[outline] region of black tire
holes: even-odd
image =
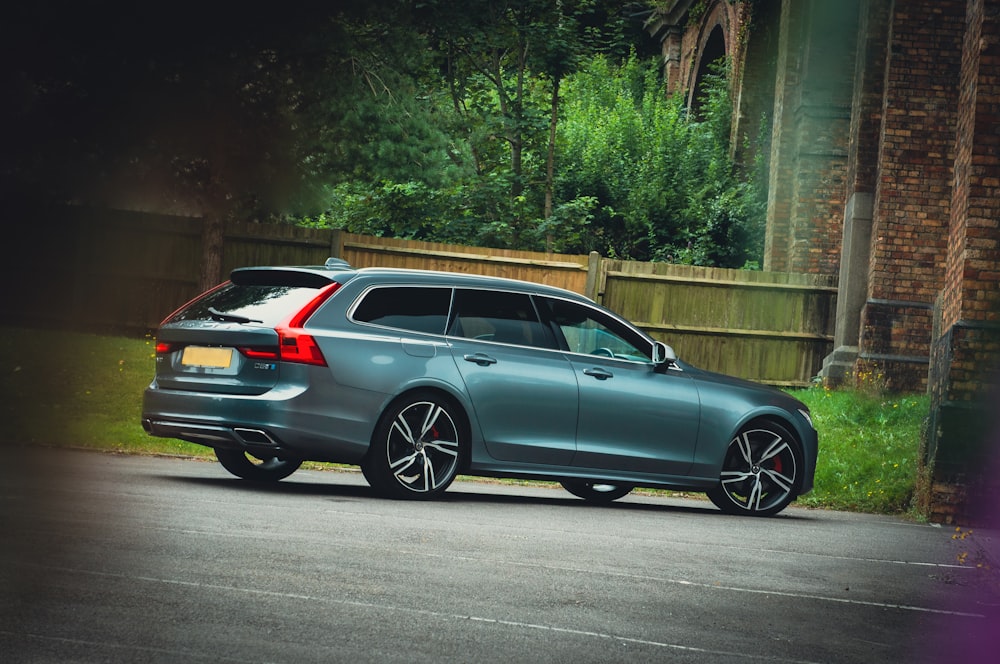
[[[621,484],[593,481],[567,481],[560,482],[566,491],[591,503],[606,504],[625,496],[633,490],[634,485]]]
[[[724,512],[737,515],[764,516],[773,516],[781,511],[796,498],[801,486],[803,465],[799,442],[784,427],[772,422],[757,422],[749,425],[739,432],[728,445],[721,469],[719,485],[707,493],[710,500]]]
[[[299,468],[303,461],[296,459],[284,459],[276,457],[261,459],[250,455],[242,450],[220,449],[214,449],[215,455],[223,467],[232,474],[243,479],[261,482],[276,482],[289,476]]]
[[[439,495],[445,491],[458,474],[460,454],[465,442],[462,413],[452,401],[438,394],[427,392],[420,392],[407,395],[393,403],[382,415],[374,432],[370,449],[362,465],[363,474],[373,488],[378,492],[394,498],[429,498]]]

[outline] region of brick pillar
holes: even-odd
[[[746,170],[755,169],[754,160],[760,156],[764,161],[761,172],[754,173],[756,177],[766,177],[768,165],[766,161],[770,152],[769,135],[774,113],[775,77],[779,31],[779,2],[745,4],[739,17],[741,34],[745,35],[734,58],[736,92],[734,107],[732,147],[735,161]],[[753,29],[746,27],[749,22]]]
[[[965,0],[895,0],[889,20],[889,46],[886,68],[877,181],[872,218],[868,292],[862,312],[858,367],[884,375],[891,389],[920,390],[926,385],[930,347],[933,303],[943,284],[951,207],[951,179],[956,126],[958,86],[965,21]]]
[[[845,204],[845,185],[854,63],[858,30],[858,0],[849,0],[835,3],[818,0],[803,2],[785,0],[782,5],[779,42],[765,254],[765,270],[837,275],[840,259],[840,232]]]
[[[922,496],[934,521],[966,523],[996,521],[995,507],[1000,485],[995,473],[980,471],[998,463],[995,440],[988,436],[996,422],[997,371],[1000,366],[1000,133],[1000,76],[1000,0],[969,0],[958,90],[958,111],[951,210],[945,274],[936,307],[929,384],[932,401],[931,423],[927,443],[927,463],[932,481]],[[975,508],[985,505],[990,508],[984,513]]]
[[[860,13],[858,48],[855,69],[846,181],[846,203],[843,222],[835,333],[833,351],[824,361],[821,374],[828,383],[835,385],[851,381],[859,353],[860,317],[867,295],[870,258],[872,214],[877,178],[879,135],[882,119],[883,84],[888,42],[888,19],[890,4],[879,0],[863,0]]]
[[[801,49],[805,4],[786,0],[782,0],[781,4],[775,84],[775,100],[772,131],[765,242],[764,269],[768,271],[787,272],[790,266],[792,188],[796,162],[795,110],[799,104],[799,81],[801,65]]]
[[[672,95],[682,88],[684,81],[681,53],[681,46],[683,31],[679,26],[670,26],[665,29],[661,44],[665,79],[666,83],[666,91],[668,95]]]

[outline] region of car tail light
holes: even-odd
[[[328,365],[317,343],[313,337],[298,330],[288,329],[278,329],[280,339],[279,352],[282,361],[323,366]]]
[[[260,347],[247,347],[241,346],[237,348],[242,354],[248,358],[258,360],[280,360],[280,355],[278,348],[272,346]]]
[[[286,321],[275,328],[279,336],[279,345],[278,352],[282,361],[322,366],[328,365],[316,340],[302,329],[303,326],[316,310],[340,287],[339,283],[334,282],[324,288],[308,303]]]
[[[166,342],[158,341],[155,346],[155,353],[158,355],[163,355],[168,354],[172,352],[177,349],[177,345]]]

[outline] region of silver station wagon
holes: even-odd
[[[229,280],[182,307],[163,322],[157,334],[155,379],[145,392],[142,422],[147,433],[210,446],[226,470],[246,480],[266,482],[284,479],[306,460],[357,464],[376,493],[396,498],[424,498],[443,493],[458,474],[557,481],[574,496],[599,503],[621,498],[637,486],[704,492],[720,509],[733,514],[772,516],[812,488],[818,443],[806,406],[779,390],[697,369],[679,360],[671,348],[583,296],[557,288],[506,279],[428,271],[352,267],[332,258],[325,266],[241,268]]]

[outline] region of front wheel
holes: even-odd
[[[276,482],[289,476],[298,469],[303,461],[295,459],[283,459],[276,457],[262,459],[252,456],[241,450],[221,449],[214,449],[215,455],[223,467],[232,474],[243,479],[262,482]]]
[[[740,431],[728,446],[722,465],[719,485],[707,493],[710,500],[723,511],[730,514],[760,516],[771,516],[781,511],[797,496],[801,481],[801,455],[797,441],[786,429],[775,423],[765,422],[750,425]]]
[[[625,496],[632,491],[634,485],[622,484],[616,484],[593,481],[562,481],[561,485],[570,493],[589,502],[594,503],[606,504]]]
[[[427,498],[443,493],[458,474],[460,449],[462,444],[461,416],[456,406],[441,396],[429,393],[417,393],[401,399],[387,409],[376,427],[369,452],[362,465],[363,474],[374,489],[391,497],[400,498]]]

